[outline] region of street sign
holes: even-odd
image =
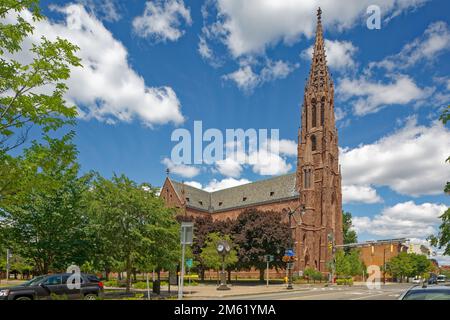
[[[274,256],[272,255],[265,255],[265,262],[273,262],[274,260]]]
[[[189,269],[192,268],[193,264],[193,259],[191,258],[186,260],[186,265]]]
[[[181,240],[181,244],[190,245],[192,244],[193,240],[193,230],[194,224],[191,222],[182,222],[181,225],[181,237],[180,235]]]
[[[285,253],[286,256],[290,256],[291,257],[295,255],[293,250],[291,249],[287,249]]]

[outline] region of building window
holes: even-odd
[[[316,127],[317,113],[316,103],[314,99],[313,98],[312,111],[312,128]]]
[[[274,194],[274,192],[272,190],[270,193],[270,196],[273,196]]]
[[[198,201],[199,204],[202,205],[203,205],[203,202],[202,201]]]
[[[189,202],[190,202],[190,198],[188,197],[186,197],[186,201]]]
[[[321,124],[323,127],[324,123],[324,117],[325,109],[324,111],[325,107],[325,97],[322,97],[321,102],[321,111],[320,109],[321,115]]]
[[[247,197],[243,197],[242,201],[246,201],[247,199]]]
[[[312,135],[311,138],[311,145],[312,145],[311,149],[312,151],[316,151],[317,147],[317,143],[315,135]]]
[[[223,202],[219,202],[219,204],[217,205],[222,206]]]
[[[311,176],[312,174],[311,169],[304,169],[304,187],[306,188],[310,188],[311,186]]]

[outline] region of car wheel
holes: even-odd
[[[86,294],[84,298],[86,300],[97,300],[97,295],[95,294]]]
[[[21,297],[19,297],[15,300],[33,300],[29,297],[25,296]]]

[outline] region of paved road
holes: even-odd
[[[334,286],[329,288],[314,288],[303,291],[290,291],[275,293],[260,294],[240,296],[228,297],[223,299],[256,300],[397,300],[401,293],[402,293],[412,285],[410,284],[391,284],[384,286],[382,285],[381,289],[369,289],[365,286],[341,287]]]

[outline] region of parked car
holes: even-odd
[[[445,283],[446,281],[446,276],[444,275],[441,275],[437,276],[437,282],[441,283]]]
[[[63,297],[69,299],[78,299],[95,300],[103,295],[103,284],[97,276],[88,274],[80,274],[80,288],[69,288],[68,283],[68,279],[73,274],[65,273],[55,274],[39,276],[20,285],[8,288],[0,288],[0,300],[50,300],[53,298]]]
[[[421,283],[421,278],[420,277],[416,277],[412,279],[412,283],[419,284]]]
[[[399,300],[450,300],[450,286],[435,286],[415,286],[405,291],[399,298]]]

